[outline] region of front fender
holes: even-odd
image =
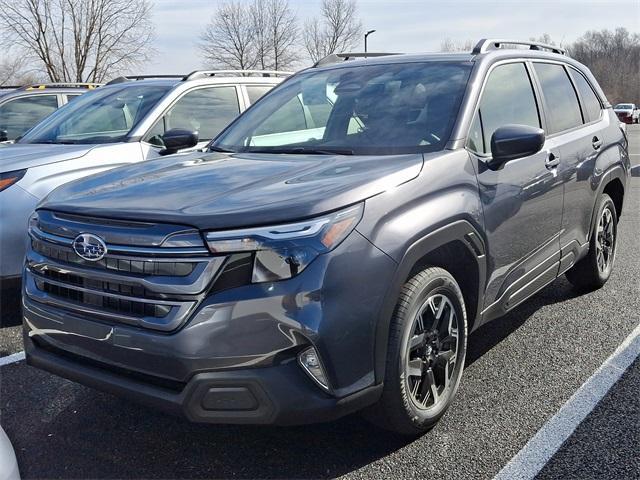
[[[485,244],[481,235],[472,224],[465,220],[458,220],[437,229],[413,243],[406,251],[397,267],[383,301],[376,327],[375,346],[375,373],[376,383],[382,382],[384,378],[391,319],[401,290],[413,268],[424,256],[449,243],[457,241],[462,243],[477,262],[478,276],[477,282],[478,286],[476,312],[476,321],[482,309],[482,301],[486,280],[487,265]],[[476,325],[481,322],[473,321]]]

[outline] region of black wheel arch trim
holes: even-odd
[[[389,334],[392,317],[400,292],[407,278],[418,261],[426,255],[449,243],[457,241],[461,242],[468,250],[477,263],[478,271],[478,284],[476,316],[471,323],[478,324],[477,320],[482,310],[481,303],[486,282],[486,251],[484,238],[474,226],[466,220],[457,220],[431,232],[412,244],[399,262],[382,304],[376,325],[375,346],[374,350],[375,382],[380,384],[384,380]]]

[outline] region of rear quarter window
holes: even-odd
[[[584,76],[574,69],[568,69],[580,94],[583,113],[586,123],[598,120],[601,115],[601,104],[597,96]]]

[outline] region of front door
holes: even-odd
[[[541,127],[541,115],[528,68],[523,62],[500,64],[491,70],[481,95],[479,106],[469,137],[468,147],[475,163],[486,228],[489,275],[485,300],[485,321],[512,308],[557,276],[559,257],[559,243],[563,206],[563,186],[557,172],[559,152],[544,147],[536,154],[510,161],[497,170],[487,168],[487,160],[491,158],[490,142],[493,131],[504,125],[517,124]]]

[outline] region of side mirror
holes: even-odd
[[[165,154],[172,154],[177,152],[180,150],[196,146],[199,140],[199,136],[198,132],[188,130],[179,128],[173,128],[166,132],[162,137],[165,148],[162,153]]]
[[[489,168],[496,170],[509,161],[519,158],[535,154],[541,150],[545,141],[545,135],[543,130],[539,128],[523,125],[506,125],[497,129],[493,134],[491,138],[491,148],[492,158],[488,163]]]
[[[7,130],[0,130],[0,142],[3,142],[8,141],[8,134]]]

